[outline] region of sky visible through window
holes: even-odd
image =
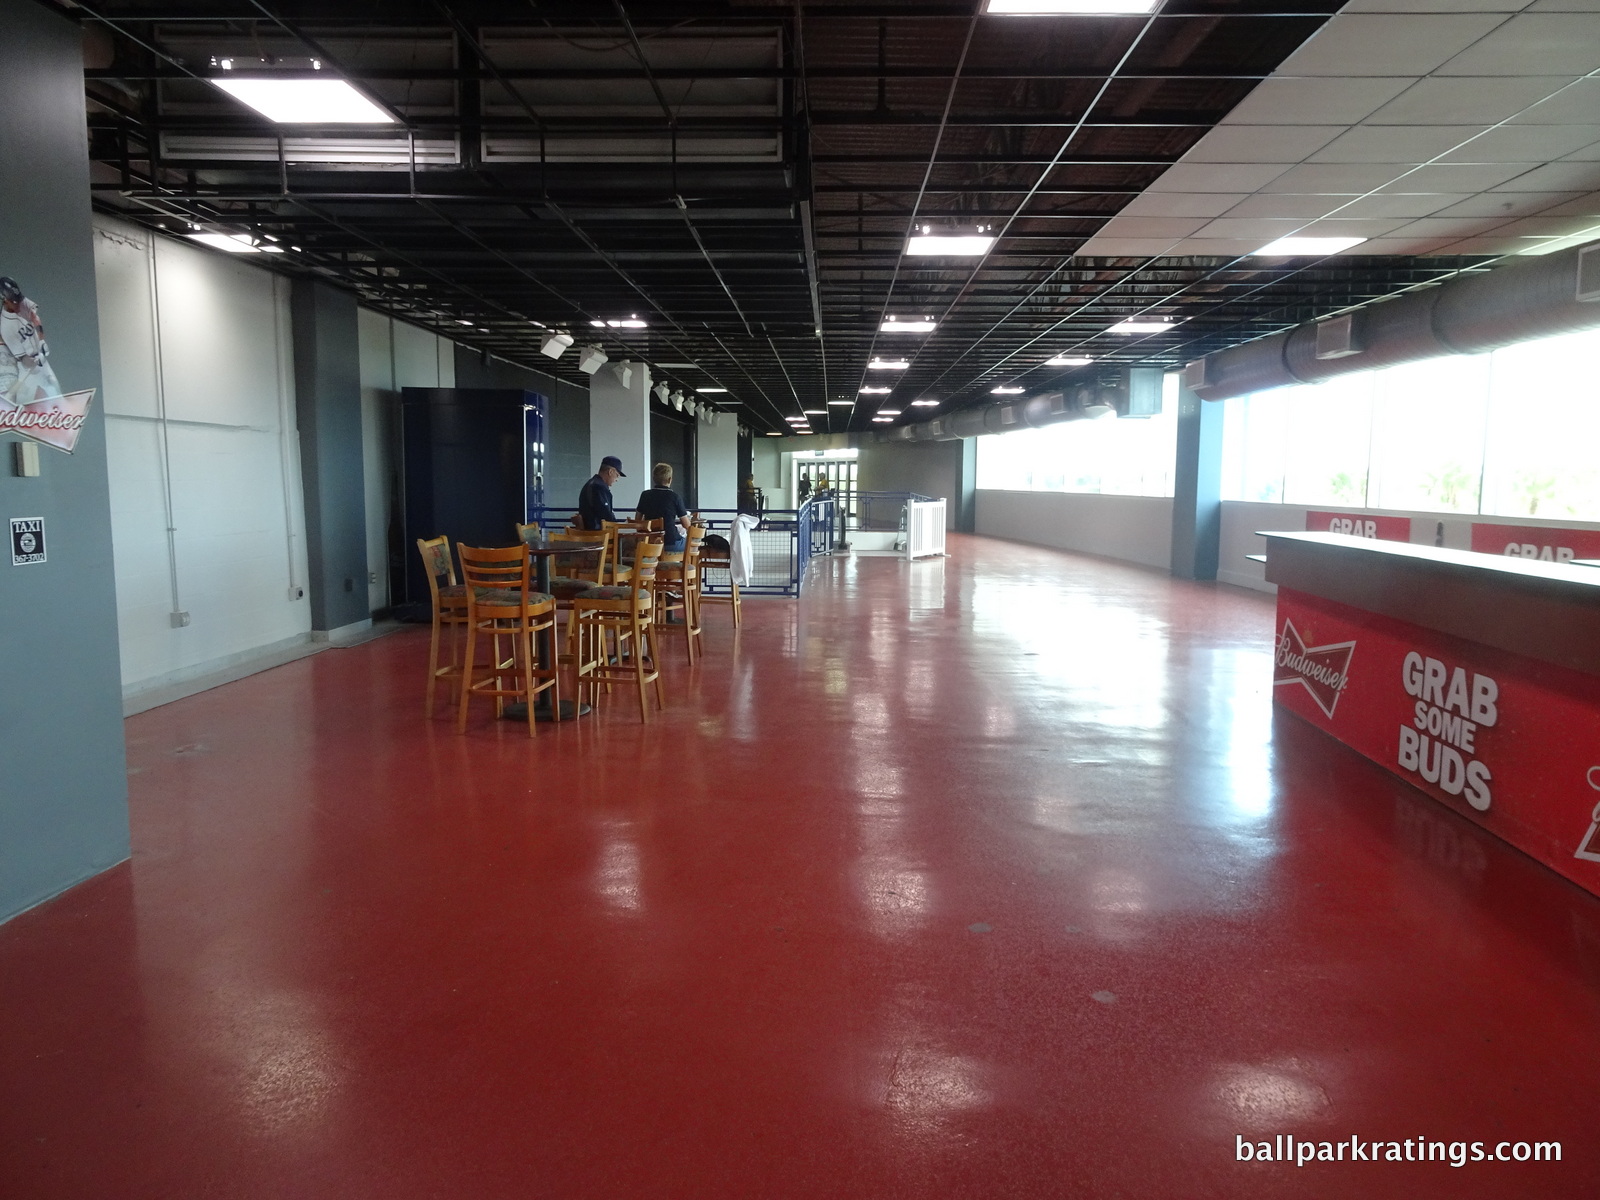
[[[1070,421],[1039,428],[977,438],[977,485],[979,489],[1064,492],[1169,497],[1173,495],[1172,475],[1176,451],[1177,375],[1165,376],[1160,414],[1152,417]]]
[[[1223,499],[1574,520],[1600,520],[1600,383],[1593,366],[1600,358],[1600,330],[1523,343],[1487,354],[1439,358],[1228,400],[1224,428]]]

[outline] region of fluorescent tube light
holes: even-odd
[[[817,409],[811,410],[809,409],[804,411],[806,415],[826,415],[826,409]]]
[[[728,388],[711,386],[713,387],[699,387],[695,388],[696,393],[709,394],[724,394],[728,392]]]
[[[846,399],[840,398],[838,399],[831,400],[827,403],[831,406],[853,406],[855,402]]]
[[[958,256],[975,257],[985,255],[997,240],[991,235],[925,235],[919,234],[908,238],[905,252],[909,255],[928,256]]]
[[[1021,394],[1024,390],[1023,388],[1014,386],[998,386],[990,390],[993,395],[1014,395]]]
[[[918,399],[911,402],[913,406],[924,407],[931,407],[940,405],[941,401],[934,399]]]
[[[886,417],[891,418],[901,415],[901,410],[891,409],[880,409],[877,414],[880,417]]]
[[[884,416],[876,416],[872,418],[872,423],[890,423],[894,420],[892,417]]]
[[[1289,236],[1277,240],[1253,252],[1255,256],[1309,256],[1333,254],[1365,242],[1366,238],[1353,236],[1331,237],[1311,237]]]
[[[984,12],[995,15],[1029,16],[1034,15],[1109,15],[1148,14],[1154,10],[1157,0],[986,0]]]
[[[1055,366],[1076,366],[1089,365],[1094,361],[1092,357],[1076,356],[1058,356],[1048,359],[1046,365]]]
[[[888,394],[893,390],[889,387],[879,386],[865,386],[858,389],[858,394],[869,395]]]
[[[210,80],[214,86],[276,123],[287,124],[393,124],[395,119],[343,79],[328,79],[243,77]]]
[[[891,315],[880,325],[880,332],[891,333],[925,333],[932,332],[936,327],[936,323],[929,318],[925,317],[918,319],[899,320]]]
[[[241,234],[208,233],[203,232],[186,235],[191,239],[211,247],[231,253],[261,253],[263,248],[255,243],[248,235]]]
[[[1162,319],[1129,318],[1109,328],[1107,332],[1118,334],[1156,333],[1167,331],[1174,327],[1175,322]]]
[[[779,437],[784,436],[782,432],[778,431],[768,431],[765,436],[774,437]]]
[[[875,357],[867,365],[868,370],[892,370],[896,371],[908,369],[909,365],[909,360],[884,360]]]

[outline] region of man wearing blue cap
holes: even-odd
[[[619,457],[607,456],[602,459],[599,470],[581,489],[578,504],[578,522],[580,527],[586,530],[601,530],[603,521],[614,521],[618,519],[613,509],[612,487],[617,479],[625,477]]]

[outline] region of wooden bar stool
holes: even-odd
[[[662,545],[659,541],[638,542],[628,584],[596,586],[574,597],[574,619],[578,627],[577,672],[579,699],[598,709],[600,685],[632,681],[637,687],[642,722],[649,723],[647,685],[653,683],[657,709],[664,709],[664,694],[653,636],[653,583]]]
[[[603,581],[612,584],[624,584],[628,583],[629,569],[626,565],[641,537],[652,534],[660,534],[664,527],[661,519],[601,522],[610,539],[610,557],[613,564],[611,577]]]
[[[520,700],[526,704],[529,737],[536,737],[535,701],[539,693],[549,690],[555,719],[560,719],[559,664],[538,664],[536,635],[554,630],[556,605],[552,596],[532,589],[531,559],[524,548],[476,548],[458,546],[468,607],[467,640],[458,707],[458,732],[465,732],[470,699],[475,695],[495,698],[497,716],[502,715],[507,698]],[[480,668],[475,659],[479,634],[487,635],[491,645],[485,679],[473,682]],[[501,650],[502,638],[510,641],[509,656]]]
[[[458,583],[447,535],[431,539],[417,539],[417,546],[423,562],[430,589],[432,620],[429,656],[429,671],[424,715],[430,719],[433,715],[437,681],[449,678],[452,688],[457,686],[461,673],[460,632],[468,623],[467,589]],[[441,636],[445,628],[449,629],[449,660],[442,667],[439,663]]]
[[[564,612],[568,614],[566,639],[568,655],[574,652],[576,636],[576,623],[571,617],[574,597],[605,582],[610,542],[602,532],[566,529],[551,531],[547,536],[550,541],[592,545],[597,539],[603,542],[599,552],[588,551],[557,556],[552,565],[556,569],[550,580],[550,593],[556,601],[558,614]]]
[[[737,630],[741,623],[740,587],[732,572],[731,547],[729,540],[718,535],[715,542],[709,538],[703,543],[700,551],[696,601],[697,609],[706,604],[727,604],[731,606],[734,626]],[[727,572],[731,592],[729,596],[709,595],[704,592],[705,576],[708,571]]]
[[[703,525],[691,525],[687,534],[683,550],[664,553],[656,571],[655,586],[654,622],[659,636],[682,631],[685,638],[688,660],[691,666],[695,663],[698,639],[701,633],[698,604],[698,592],[700,584],[699,558],[706,531]],[[669,618],[673,613],[681,613],[682,624],[673,624]]]

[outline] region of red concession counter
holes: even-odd
[[[1274,694],[1276,702],[1590,891],[1600,891],[1600,569],[1322,533],[1267,532],[1266,579],[1278,585]]]

